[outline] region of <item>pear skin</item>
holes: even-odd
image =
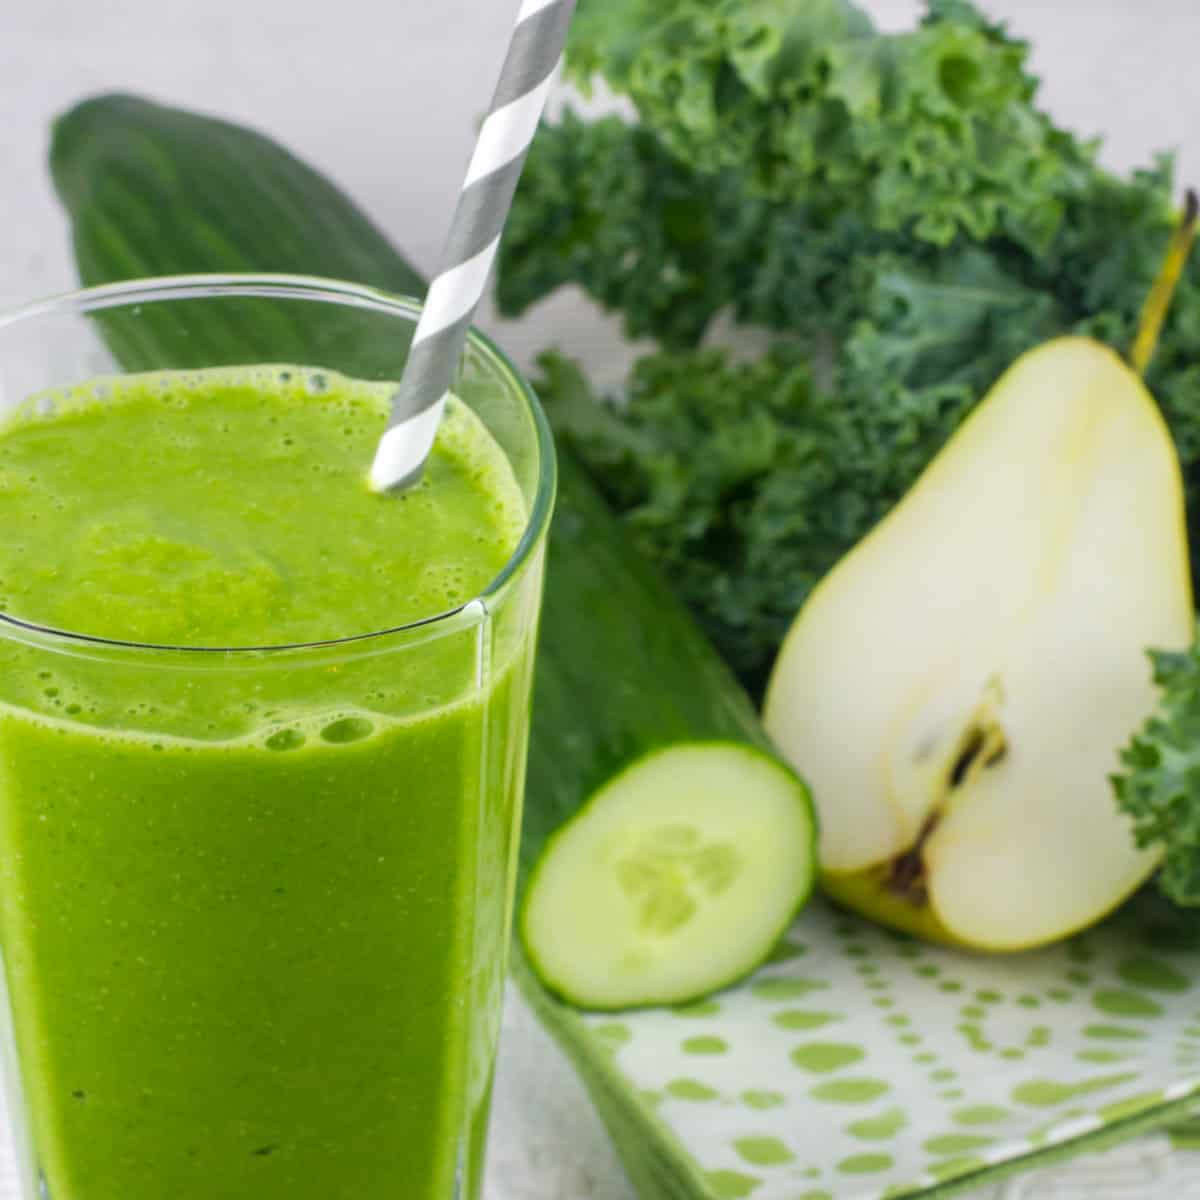
[[[932,943],[957,947],[962,945],[941,923],[928,904],[917,904],[888,890],[883,870],[869,870],[854,874],[821,874],[820,881],[822,888],[829,897],[845,907],[869,917],[877,923]]]
[[[1014,362],[889,515],[813,591],[784,642],[768,688],[764,721],[782,753],[810,780],[821,823],[820,860],[829,893],[869,917],[933,940],[995,950],[1023,949],[1056,940],[1102,917],[1150,876],[1158,856],[1135,847],[1128,821],[1115,807],[1109,782],[1120,748],[1155,705],[1147,647],[1182,648],[1191,643],[1193,611],[1181,472],[1175,447],[1157,405],[1139,377],[1112,350],[1088,338],[1063,338],[1044,344]]]

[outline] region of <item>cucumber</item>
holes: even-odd
[[[643,757],[595,793],[580,812],[551,837],[529,881],[519,924],[527,956],[546,984],[577,1006],[599,1009],[683,1002],[714,991],[751,971],[781,938],[811,882],[811,820],[797,800],[795,777],[758,748],[740,742],[676,744]]]
[[[49,162],[55,187],[70,216],[75,258],[82,283],[94,285],[141,277],[194,273],[292,273],[341,278],[401,295],[422,295],[423,278],[343,192],[271,139],[243,127],[124,94],[110,94],[84,101],[54,122]],[[158,312],[151,332],[137,314],[120,308],[93,316],[116,358],[129,370],[181,369],[264,361],[314,361],[351,375],[379,380],[394,378],[408,352],[405,339],[367,338],[358,316],[326,308],[321,322],[307,321],[271,303],[244,297],[235,304],[191,301],[184,328]]]
[[[630,545],[623,529],[574,459],[561,454],[558,509],[551,531],[535,690],[522,851],[523,890],[518,929],[526,956],[547,986],[578,1006],[600,1010],[687,1001],[734,982],[764,961],[813,889],[817,829],[807,790],[793,771],[776,760],[746,694],[660,576]],[[694,838],[693,849],[665,873],[680,876],[678,887],[648,888],[649,874],[660,869],[656,841]]]
[[[236,272],[293,273],[341,278],[403,295],[423,295],[425,285],[420,275],[355,204],[332,183],[269,138],[243,127],[120,93],[85,100],[54,122],[49,161],[55,187],[70,215],[74,248],[81,280],[88,286],[153,275]]]
[[[684,1001],[733,982],[765,959],[812,889],[815,872],[815,819],[806,786],[773,753],[747,696],[656,571],[641,559],[579,466],[561,462],[559,508],[551,533],[520,857],[521,929],[526,954],[549,988],[582,1006],[606,1008]],[[55,182],[71,219],[81,274],[92,285],[148,272],[296,270],[420,293],[420,278],[345,197],[306,166],[256,133],[126,96],[88,100],[56,122],[50,159]],[[147,308],[132,331],[102,326],[115,355],[130,369],[180,365],[183,353],[198,361],[256,361],[264,346],[251,322],[213,321],[190,331],[186,347],[166,315]],[[291,316],[298,344],[317,345],[329,318],[301,309]]]
[[[690,1001],[736,981],[762,963],[810,894],[815,877],[816,821],[804,782],[774,757],[747,695],[658,573],[629,545],[628,536],[577,463],[565,454],[559,460],[558,511],[551,530],[536,679],[522,850],[523,895],[517,925],[527,958],[548,988],[582,1008],[609,1009]],[[688,840],[690,850],[676,861],[655,851],[656,841]],[[678,878],[677,887],[647,887],[654,873]]]

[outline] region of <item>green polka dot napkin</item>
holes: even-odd
[[[1200,936],[1147,900],[1061,946],[1015,956],[987,957],[932,947],[883,930],[817,900],[805,912],[766,966],[739,986],[689,1006],[607,1015],[578,1013],[547,995],[520,960],[516,972],[534,1008],[573,1058],[613,1136],[635,1186],[644,1200],[876,1200],[944,1194],[1048,1157],[1098,1146],[1186,1114],[1200,1097]]]

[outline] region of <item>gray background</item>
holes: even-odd
[[[207,0],[0,0],[0,307],[74,285],[67,235],[44,165],[48,125],[53,116],[84,95],[103,90],[132,90],[254,124],[337,178],[423,269],[432,268],[469,152],[475,119],[486,106],[515,0]],[[1200,75],[1194,60],[1200,40],[1200,4],[1183,0],[983,0],[988,12],[1006,17],[1035,44],[1034,66],[1046,80],[1042,100],[1061,121],[1082,132],[1106,135],[1105,159],[1118,168],[1144,163],[1156,149],[1178,149],[1182,179],[1200,183]],[[627,1200],[632,1195],[574,1076],[522,1006],[510,1001],[497,1095],[489,1200]],[[1200,1197],[1200,1177],[1189,1155],[1173,1154],[1160,1137],[1106,1156],[1018,1179],[988,1197]],[[481,322],[523,361],[546,344],[562,344],[584,359],[602,381],[617,382],[629,355],[613,324],[574,294],[552,299],[514,328],[486,314]],[[865,0],[885,27],[901,28],[919,9],[911,0]],[[5,1178],[0,1159],[0,1198],[7,1200]]]

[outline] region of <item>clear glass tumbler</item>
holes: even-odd
[[[462,1200],[478,1196],[506,964],[545,541],[554,490],[552,441],[532,393],[513,367],[482,337],[472,334],[455,389],[504,449],[525,499],[528,526],[509,562],[484,592],[417,622],[319,644],[219,649],[118,643],[45,626],[31,613],[0,612],[0,936],[7,993],[7,1104],[27,1200]],[[63,389],[92,378],[137,371],[285,362],[382,382],[398,378],[419,310],[415,304],[355,286],[291,277],[195,277],[130,282],[42,302],[0,319],[0,415],[23,403],[52,405]],[[361,586],[401,589],[405,580],[368,577]]]

